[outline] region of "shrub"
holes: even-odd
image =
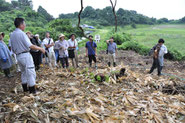
[[[124,33],[116,33],[112,35],[114,38],[115,42],[119,45],[120,45],[125,42],[130,41],[131,41],[131,35]]]
[[[130,42],[126,42],[119,46],[118,47],[119,49],[126,50],[132,50],[142,55],[147,55],[150,50],[151,49],[147,47],[138,43],[139,42],[131,41]]]

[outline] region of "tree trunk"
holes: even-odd
[[[83,5],[83,0],[81,0],[81,9],[78,15],[78,27],[82,32],[85,37],[87,36],[84,34],[84,30],[83,29],[80,25],[81,21],[81,14],[84,8]]]
[[[117,4],[117,0],[115,0],[115,4],[113,4],[112,0],[110,0],[110,1],[112,8],[113,13],[115,18],[115,32],[117,32],[117,17],[115,8]]]

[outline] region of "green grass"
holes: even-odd
[[[145,52],[144,54],[146,54],[146,49],[147,50],[154,46],[158,41],[161,37],[162,38],[165,40],[165,44],[168,48],[171,51],[176,54],[176,51],[180,53],[182,56],[174,59],[179,60],[184,57],[185,59],[185,25],[177,25],[179,24],[173,25],[168,25],[170,24],[167,25],[137,25],[137,28],[135,29],[130,26],[120,27],[118,27],[118,33],[122,33],[122,32],[130,34],[132,38],[131,40],[139,44],[134,44],[140,47],[139,49],[133,47],[135,46],[131,46],[131,48],[129,49],[143,50],[138,52],[141,53]],[[94,35],[99,34],[101,37],[101,41],[102,42],[98,43],[98,51],[102,50],[106,50],[107,46],[106,44],[106,40],[110,38],[114,32],[114,26],[110,26],[108,27],[104,27],[101,29],[95,29],[93,34],[91,35],[96,36]],[[82,42],[80,46],[84,46],[87,40],[83,42]],[[123,45],[124,46],[130,46],[131,44],[128,43],[128,42]],[[180,55],[175,55],[175,57],[178,56]],[[125,49],[123,48],[122,48],[120,49]]]
[[[165,44],[169,49],[173,49],[178,51],[185,56],[185,25],[156,25],[152,26],[141,28],[125,30],[123,28],[123,31],[132,35],[134,41],[138,42],[148,47],[151,47],[156,44],[159,38],[161,38],[165,39],[166,43]]]

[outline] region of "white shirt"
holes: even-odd
[[[73,42],[70,38],[68,41],[69,47],[74,47],[74,45],[77,49],[78,45],[78,41],[77,43],[76,38]]]
[[[159,57],[163,57],[164,55],[168,53],[167,48],[164,44],[163,44],[160,49],[159,56]]]
[[[49,45],[55,42],[53,40],[52,38],[45,38],[43,41],[44,46],[45,45],[48,45],[50,39],[50,44]],[[49,50],[48,48],[49,52],[54,52],[54,46],[50,47]]]

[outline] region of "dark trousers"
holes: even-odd
[[[60,62],[61,62],[63,68],[68,68],[69,66],[68,57],[63,57],[65,58],[60,58]]]
[[[41,65],[41,52],[31,52],[31,54],[33,58],[34,64],[37,71],[39,68],[40,63]]]
[[[6,69],[4,69],[4,73],[7,78],[10,74],[10,69],[8,68]]]
[[[89,64],[92,65],[92,61],[94,61],[96,64],[97,60],[96,62],[96,56],[94,55],[90,55],[88,56],[89,58]]]
[[[157,67],[158,73],[158,75],[161,75],[161,73],[163,66],[160,66],[159,60],[155,58],[153,60],[153,64],[151,68],[150,73],[152,73]]]

